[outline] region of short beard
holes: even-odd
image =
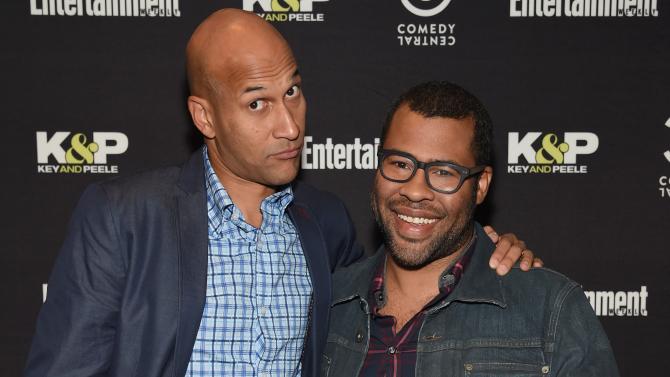
[[[452,226],[444,233],[433,239],[427,247],[428,251],[423,258],[416,260],[407,259],[402,255],[412,255],[408,249],[401,252],[400,247],[395,238],[389,224],[385,224],[378,207],[376,194],[373,189],[371,195],[371,206],[378,226],[382,233],[385,247],[387,251],[393,259],[396,265],[408,270],[418,270],[430,264],[435,261],[451,255],[466,245],[472,237],[474,226],[473,217],[476,206],[477,185],[472,185],[473,188],[469,202],[465,210]],[[448,217],[454,215],[447,213]]]

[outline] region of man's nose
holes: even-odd
[[[407,197],[410,201],[417,202],[424,200],[434,200],[435,193],[427,184],[425,176],[426,172],[422,169],[417,169],[416,174],[407,182],[403,183],[399,191],[400,195]]]
[[[275,121],[276,123],[274,129],[273,136],[276,138],[284,138],[290,140],[296,140],[300,135],[300,127],[296,120],[292,111],[283,103],[276,107]]]

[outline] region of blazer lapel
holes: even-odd
[[[318,368],[318,361],[323,350],[321,346],[325,343],[331,296],[331,287],[330,270],[328,260],[328,255],[321,231],[314,217],[309,208],[299,203],[293,203],[288,208],[290,216],[299,233],[302,247],[310,272],[313,290],[313,301],[309,327],[307,331],[307,339],[304,345],[302,376],[315,376],[319,374]]]
[[[183,168],[178,185],[182,192],[177,197],[177,223],[179,234],[179,309],[179,318],[175,348],[175,376],[183,376],[186,371],[200,324],[205,302],[207,274],[207,256],[208,250],[206,197],[204,185],[204,169],[201,148],[191,158]]]

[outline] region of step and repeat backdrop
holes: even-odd
[[[667,340],[670,336],[670,11],[670,0],[165,0],[11,0],[0,4],[2,107],[0,115],[3,170],[0,280],[4,310],[0,311],[0,376],[19,376],[31,341],[35,319],[48,289],[46,283],[73,207],[88,183],[182,162],[201,144],[185,105],[184,47],[195,26],[212,11],[224,7],[247,9],[273,23],[290,42],[299,61],[309,111],[300,178],[339,195],[348,205],[362,241],[371,253],[380,241],[368,205],[381,124],[391,100],[409,86],[425,80],[449,80],[468,88],[487,105],[495,124],[494,188],[485,206],[478,211],[479,221],[519,235],[548,265],[580,282],[612,341],[623,376],[664,375]]]

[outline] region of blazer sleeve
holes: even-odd
[[[28,377],[69,376],[96,376],[105,374],[110,365],[113,354],[117,322],[125,278],[123,245],[120,241],[118,223],[106,194],[99,185],[93,185],[86,190],[76,208],[65,240],[49,280],[47,298],[39,314],[35,332],[24,375]]]
[[[562,304],[556,326],[556,341],[555,352],[551,366],[551,376],[564,377],[584,377],[588,376],[597,377],[603,376],[618,377],[619,373],[610,343],[598,319],[580,287],[576,283]]]

